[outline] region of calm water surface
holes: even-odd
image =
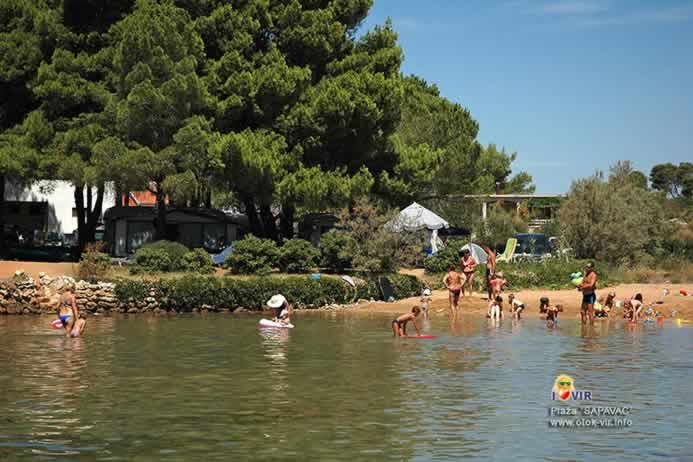
[[[689,427],[693,409],[693,328],[664,324],[629,328],[621,322],[603,323],[588,331],[575,322],[562,320],[560,329],[549,331],[539,320],[507,321],[491,327],[484,319],[468,318],[453,326],[441,319],[428,327],[437,340],[392,339],[387,316],[297,315],[293,331],[259,330],[256,317],[208,316],[91,318],[83,339],[67,340],[48,328],[50,317],[0,317],[0,461],[56,460],[65,461],[193,461],[241,460],[370,461],[544,460],[549,461],[606,460],[693,460],[693,443]],[[577,390],[590,390],[595,401],[572,404],[579,406],[632,406],[631,428],[551,429],[548,424],[551,386],[560,372],[573,376]]]

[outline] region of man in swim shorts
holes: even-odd
[[[459,308],[459,300],[464,282],[464,276],[456,271],[454,265],[448,265],[448,272],[443,279],[443,283],[449,291],[449,302],[450,312],[452,315],[456,314]]]
[[[595,273],[593,263],[589,262],[585,267],[585,275],[582,283],[577,287],[582,293],[581,316],[581,321],[584,325],[589,318],[590,325],[594,325],[594,304],[596,300],[596,295],[597,281],[598,277],[596,271]]]

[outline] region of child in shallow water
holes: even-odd
[[[514,293],[510,293],[508,297],[509,306],[512,314],[515,319],[520,319],[521,313],[525,308],[525,304],[523,302],[516,298]]]
[[[429,320],[429,309],[432,299],[431,297],[432,293],[429,287],[425,287],[422,293],[421,302],[421,306],[424,316],[424,320]]]
[[[548,308],[550,304],[549,298],[547,297],[541,297],[540,300],[539,309],[539,313],[542,314],[546,314]]]
[[[391,324],[394,336],[403,337],[407,336],[406,330],[407,324],[410,320],[412,322],[417,333],[417,335],[421,335],[421,332],[417,323],[416,319],[422,311],[418,306],[414,306],[411,311],[411,313],[406,313],[399,316],[393,320]]]
[[[81,336],[85,328],[86,323],[86,319],[84,315],[85,314],[80,314],[78,319],[74,325],[72,330],[70,334],[72,338],[73,337],[77,337]]]
[[[493,320],[498,320],[502,319],[503,315],[502,306],[503,302],[503,298],[498,294],[493,301],[489,303],[489,307],[488,309],[487,316]]]
[[[563,311],[562,305],[558,304],[554,306],[548,306],[546,314],[547,326],[550,328],[557,327],[558,323],[558,313]]]

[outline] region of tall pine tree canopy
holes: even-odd
[[[214,203],[235,204],[248,215],[253,233],[274,238],[290,236],[297,214],[345,207],[368,194],[386,204],[400,206],[424,196],[486,192],[499,181],[511,189],[528,189],[532,179],[525,174],[511,178],[512,155],[477,143],[478,124],[466,109],[443,98],[435,86],[415,77],[401,76],[400,67],[404,56],[390,21],[365,32],[360,29],[373,0],[110,0],[7,0],[0,8],[0,178],[68,180],[74,187],[81,245],[92,240],[107,184],[114,184],[117,192],[145,188],[156,194],[160,212],[157,227],[160,238],[165,230],[165,204],[209,207]]]

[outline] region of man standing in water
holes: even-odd
[[[486,282],[488,294],[488,300],[491,301],[492,299],[492,292],[491,280],[495,274],[496,270],[496,253],[488,246],[482,243],[482,247],[487,254],[486,273]]]
[[[585,267],[585,275],[582,283],[577,287],[582,293],[581,316],[582,323],[585,324],[589,317],[590,325],[594,325],[594,304],[596,300],[596,289],[598,276],[594,269],[593,263],[589,262]]]

